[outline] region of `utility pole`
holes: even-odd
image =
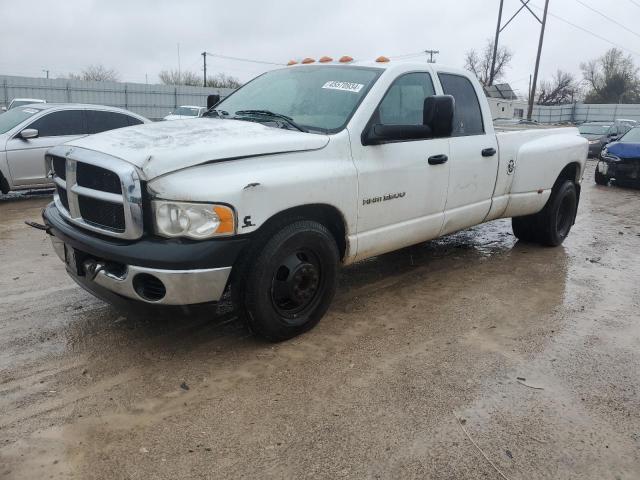
[[[500,0],[498,20],[493,48],[493,56],[491,66],[490,74],[488,81],[489,86],[493,84],[497,73],[495,70],[497,61],[499,38],[501,32],[517,17],[519,13],[525,9],[542,25],[542,21],[528,5],[532,0],[519,0],[521,4],[520,8],[512,15],[508,21],[502,25],[502,17],[504,0]]]
[[[541,29],[538,48],[536,61],[532,85],[530,92],[529,104],[528,107],[527,120],[531,120],[533,109],[534,99],[536,91],[540,60],[542,50],[547,17],[548,10],[549,0],[545,0],[545,5],[542,22],[541,23]]]
[[[501,31],[501,27],[503,8],[504,0],[500,0],[499,12],[498,19],[495,36],[493,48],[493,54],[491,67],[490,74],[488,82],[489,86],[493,85],[494,78],[495,74],[495,67],[498,49],[499,36]]]
[[[428,63],[435,63],[434,55],[436,55],[440,53],[438,50],[425,50],[424,53],[430,56]]]
[[[203,72],[204,70],[203,79],[203,86],[206,87],[207,85],[207,67],[206,60],[207,52],[205,51],[200,54],[203,56]]]
[[[46,78],[49,79],[49,75],[50,71],[47,69],[43,69],[42,71],[46,73]]]

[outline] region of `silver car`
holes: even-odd
[[[48,148],[91,134],[113,129],[150,122],[147,118],[119,108],[95,105],[73,104],[52,104],[38,103],[13,108],[0,115],[0,192],[5,193],[11,190],[19,190],[54,186],[52,180],[46,175],[44,155]]]

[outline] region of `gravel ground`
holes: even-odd
[[[49,195],[13,195],[0,198],[0,478],[25,479],[327,478],[552,479],[640,479],[640,191],[594,185],[594,162],[589,162],[577,223],[564,246],[552,249],[516,242],[508,221],[501,220],[348,267],[341,274],[341,287],[331,309],[316,329],[294,340],[272,346],[250,336],[231,314],[210,309],[149,315],[119,311],[86,294],[67,277],[44,233],[24,226],[23,220],[37,218]]]

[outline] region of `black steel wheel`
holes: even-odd
[[[264,240],[248,265],[242,286],[241,302],[247,323],[253,331],[272,341],[281,341],[300,334],[316,325],[328,308],[335,293],[336,288],[339,254],[335,239],[324,225],[314,221],[301,220],[288,224]]]

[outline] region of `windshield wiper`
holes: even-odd
[[[245,115],[250,116],[262,116],[280,119],[284,121],[291,126],[302,132],[308,132],[308,130],[296,123],[292,118],[285,115],[272,112],[268,110],[239,110],[234,113],[241,116]]]

